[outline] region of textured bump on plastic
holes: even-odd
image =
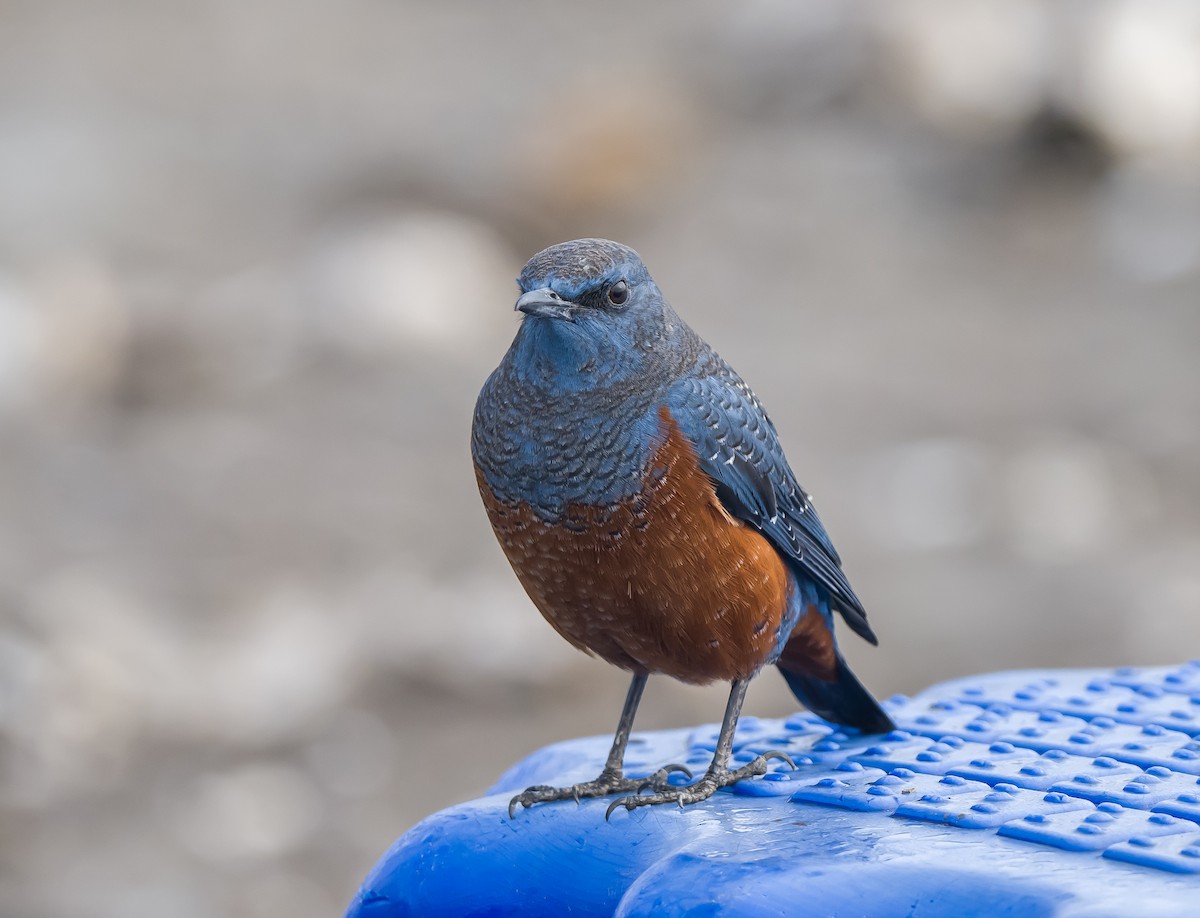
[[[1130,863],[1183,874],[1200,874],[1200,831],[1161,837],[1138,836],[1112,846],[1104,852],[1104,856]]]

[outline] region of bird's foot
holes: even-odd
[[[671,787],[669,776],[673,773],[682,773],[690,780],[693,773],[683,765],[669,763],[646,778],[627,778],[619,771],[604,771],[595,780],[560,788],[544,785],[531,786],[511,799],[509,806],[509,817],[514,818],[518,806],[529,807],[536,803],[573,799],[578,803],[585,798],[606,796],[617,793],[636,794],[648,789],[661,793]]]
[[[669,785],[656,788],[651,794],[638,793],[615,800],[606,810],[606,821],[616,809],[623,807],[629,811],[640,807],[674,803],[681,807],[704,800],[712,796],[719,788],[729,786],[745,778],[763,775],[768,771],[770,760],[777,759],[784,761],[794,769],[796,765],[787,754],[777,751],[767,751],[739,769],[714,771],[711,767],[696,783],[681,786]]]

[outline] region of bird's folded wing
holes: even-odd
[[[877,643],[862,606],[841,569],[840,560],[806,492],[798,484],[788,464],[773,425],[755,394],[725,362],[714,355],[705,355],[696,372],[673,385],[666,403],[682,433],[695,445],[702,470],[713,480],[718,497],[732,515],[757,529],[801,570],[825,588],[851,628],[871,643]]]

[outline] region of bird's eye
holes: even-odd
[[[614,284],[608,289],[607,296],[610,303],[617,306],[623,305],[627,302],[629,295],[629,289],[627,284],[623,279]]]

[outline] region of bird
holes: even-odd
[[[515,310],[523,314],[511,346],[480,391],[472,418],[471,449],[478,488],[495,535],[522,586],[548,623],[573,646],[632,674],[610,753],[598,778],[566,787],[533,786],[511,799],[509,815],[540,802],[618,795],[605,813],[673,802],[682,806],[707,799],[718,789],[767,771],[772,760],[791,758],[773,750],[736,769],[729,767],[733,738],[749,682],[764,667],[775,664],[798,700],[821,719],[869,734],[893,731],[893,721],[845,663],[834,635],[834,614],[873,646],[879,643],[808,493],[797,483],[764,405],[733,368],[676,314],[634,249],[608,239],[584,238],[553,245],[532,256],[519,273]],[[649,675],[664,675],[689,684],[730,683],[730,691],[711,764],[698,780],[683,765],[668,764],[647,778],[626,777],[623,757]]]

